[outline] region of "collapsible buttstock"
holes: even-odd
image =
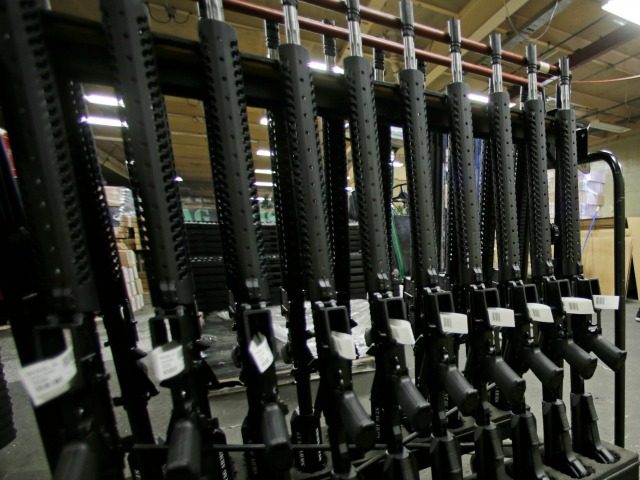
[[[289,470],[293,464],[293,459],[291,445],[284,415],[280,406],[275,403],[269,403],[264,408],[262,418],[262,434],[269,463],[278,471],[282,471]]]
[[[589,335],[587,338],[587,348],[591,351],[610,368],[615,371],[619,370],[623,366],[627,356],[627,352],[620,349],[611,342],[600,335]]]
[[[199,480],[201,469],[201,442],[200,433],[194,423],[189,420],[180,420],[175,423],[172,430],[168,448],[166,470],[166,480]]]
[[[558,366],[543,353],[539,349],[531,349],[527,359],[528,366],[540,381],[545,388],[555,389],[561,386],[563,381],[564,372],[563,368]]]
[[[376,437],[375,424],[368,414],[367,414],[359,400],[353,391],[347,391],[342,393],[339,404],[340,419],[342,422],[349,438],[356,446],[359,450],[366,451],[370,449],[375,443]]]
[[[565,342],[562,353],[564,358],[570,366],[576,370],[583,379],[588,379],[592,377],[597,366],[597,358],[590,354],[572,341],[570,341],[566,343]]]
[[[86,442],[72,442],[63,448],[54,472],[53,480],[90,480],[98,478],[96,459],[94,454]]]
[[[462,415],[467,416],[472,415],[477,406],[479,399],[478,391],[473,387],[455,365],[449,365],[444,374],[444,382],[445,388],[450,397]]]
[[[417,388],[408,376],[401,376],[396,383],[396,389],[398,402],[404,414],[407,418],[412,428],[418,432],[423,432],[429,427],[431,419],[431,409],[430,405]]]
[[[497,386],[506,396],[509,402],[518,402],[522,400],[526,387],[526,382],[500,357],[493,357],[490,362],[490,375]]]

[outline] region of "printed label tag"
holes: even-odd
[[[492,327],[515,327],[515,318],[514,311],[510,309],[502,308],[488,308],[489,322]]]
[[[551,309],[548,305],[537,303],[527,303],[527,308],[530,320],[542,323],[553,323],[554,321]]]
[[[254,362],[260,373],[264,373],[273,363],[274,357],[265,336],[258,332],[252,339],[249,344],[249,352],[252,357]]]
[[[440,312],[440,322],[441,330],[443,333],[468,334],[468,327],[467,316],[463,314],[452,312]]]
[[[399,344],[404,345],[415,345],[415,340],[410,322],[406,320],[398,319],[391,319],[389,322],[391,334],[392,338]]]
[[[68,391],[71,387],[71,383],[77,372],[77,368],[72,348],[68,347],[64,352],[52,358],[36,362],[20,369],[19,374],[23,385],[32,401],[34,406],[39,406],[54,398],[55,398]]]
[[[595,308],[602,310],[619,310],[619,296],[607,295],[593,295],[593,304]]]
[[[562,297],[563,310],[567,314],[578,314],[587,315],[595,313],[593,307],[593,302],[589,299],[578,297]]]
[[[174,341],[154,349],[150,352],[150,360],[154,377],[160,382],[173,377],[184,371],[185,367],[182,345],[177,345]]]
[[[356,351],[355,346],[352,335],[341,332],[331,331],[331,340],[335,353],[342,358],[348,360],[356,360]]]

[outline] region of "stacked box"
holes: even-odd
[[[143,285],[138,273],[136,253],[132,250],[127,248],[124,244],[118,242],[118,248],[123,277],[125,281],[129,301],[133,311],[139,311],[144,305],[144,292]]]
[[[606,181],[606,172],[593,169],[588,173],[578,172],[580,219],[590,219],[597,215],[598,210],[604,205],[604,189]],[[555,170],[548,170],[550,216],[553,222],[555,215]]]

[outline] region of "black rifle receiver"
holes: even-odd
[[[430,423],[430,406],[408,376],[404,349],[406,344],[413,344],[413,334],[407,316],[403,298],[393,294],[391,286],[390,263],[379,145],[376,107],[373,92],[373,72],[371,63],[363,57],[360,30],[360,5],[358,0],[348,0],[347,5],[347,19],[349,24],[351,55],[344,60],[345,76],[348,87],[350,111],[349,124],[357,200],[357,205],[365,285],[370,306],[371,326],[368,337],[370,347],[369,353],[375,356],[376,366],[371,395],[372,415],[377,425],[378,438],[387,444],[387,458],[384,466],[387,477],[408,479],[419,478],[415,461],[403,444],[401,427],[402,415],[406,417],[411,430],[425,433]]]
[[[434,167],[429,141],[426,103],[424,86],[425,74],[418,69],[415,54],[413,9],[411,0],[400,0],[400,11],[405,49],[405,68],[399,73],[400,91],[403,99],[404,115],[403,132],[409,196],[409,208],[412,238],[412,283],[405,296],[409,305],[417,338],[415,350],[416,362],[416,382],[423,393],[428,394],[434,412],[432,425],[431,467],[435,478],[462,479],[462,468],[458,442],[447,429],[445,393],[465,416],[473,414],[477,405],[478,393],[457,368],[456,351],[454,344],[454,335],[445,333],[442,328],[440,314],[455,311],[452,293],[438,287],[438,250],[436,238],[433,184]]]
[[[528,212],[532,279],[536,285],[544,303],[551,307],[554,319],[553,323],[540,324],[540,343],[542,351],[558,366],[562,368],[565,358],[572,367],[579,368],[584,375],[592,376],[596,366],[596,359],[588,354],[574,343],[570,335],[570,325],[563,314],[562,297],[570,296],[570,285],[566,279],[555,279],[551,252],[551,229],[549,211],[547,168],[547,158],[544,103],[538,92],[537,79],[537,54],[535,45],[528,45],[526,53],[528,76],[528,90],[527,99],[524,104],[526,145],[526,173],[528,189],[529,208]],[[587,476],[588,472],[582,462],[576,457],[572,447],[565,405],[562,399],[562,383],[553,389],[551,385],[543,384],[543,423],[545,450],[544,463],[550,467],[577,478]]]
[[[249,409],[242,426],[243,442],[248,443],[265,443],[265,452],[249,451],[245,453],[250,478],[278,477],[286,473],[292,466],[291,446],[284,416],[285,407],[279,397],[273,352],[274,343],[271,314],[264,303],[268,295],[261,264],[262,234],[250,140],[243,79],[240,67],[237,36],[233,28],[224,21],[222,2],[217,0],[206,2],[204,14],[199,20],[199,33],[205,65],[207,87],[204,107],[218,216],[220,226],[227,282],[231,295],[230,309],[238,336],[237,358],[242,366],[240,379],[246,386]]]
[[[560,61],[560,81],[558,86],[557,109],[555,114],[556,166],[556,221],[559,233],[555,246],[555,257],[558,276],[569,280],[574,294],[593,302],[601,298],[599,281],[595,278],[588,279],[583,276],[579,219],[578,158],[576,140],[576,117],[570,101],[570,67],[568,57],[563,57]],[[603,446],[600,440],[593,396],[585,391],[584,382],[579,370],[572,368],[571,405],[573,446],[576,451],[602,463],[613,463],[616,459],[609,449]],[[570,325],[575,343],[588,352],[593,352],[613,370],[618,370],[624,363],[627,354],[601,335],[601,309],[598,308],[595,321],[592,314],[566,314],[571,317]]]
[[[447,95],[450,112],[451,178],[451,197],[453,214],[455,261],[450,269],[453,288],[459,308],[469,316],[469,334],[467,348],[468,354],[465,373],[479,393],[480,401],[475,413],[476,427],[475,440],[477,455],[477,470],[480,478],[506,478],[503,451],[496,429],[489,416],[487,382],[495,382],[511,404],[522,401],[526,385],[524,381],[501,357],[498,331],[492,325],[501,303],[497,288],[486,287],[483,282],[480,234],[480,219],[476,183],[471,106],[468,97],[468,87],[463,80],[461,61],[461,33],[459,20],[451,19],[449,23],[450,45],[453,80],[447,87]]]
[[[325,179],[320,158],[320,146],[315,121],[316,117],[315,94],[309,66],[309,54],[300,44],[300,32],[297,17],[298,2],[294,0],[283,0],[287,43],[280,46],[279,51],[281,74],[285,89],[286,119],[295,196],[294,209],[298,214],[297,227],[302,260],[301,265],[304,276],[303,283],[312,307],[320,377],[319,400],[327,422],[331,447],[333,469],[334,475],[347,476],[355,474],[347,447],[347,438],[361,450],[367,450],[375,443],[375,426],[365,411],[352,389],[351,362],[355,356],[355,350],[351,336],[351,325],[346,307],[337,305],[335,298],[336,294],[332,280],[332,264],[329,245],[324,184]]]
[[[95,314],[100,309],[82,217],[81,209],[57,85],[44,40],[39,2],[16,2],[2,0],[0,4],[0,30],[4,33],[0,41],[1,99],[14,154],[20,198],[15,190],[4,153],[1,159],[3,203],[0,221],[3,250],[1,289],[8,297],[12,326],[21,363],[59,376],[36,379],[24,373],[23,378],[31,393],[35,412],[48,461],[55,479],[124,479],[123,455],[95,323]],[[55,383],[66,386],[44,398],[43,393]]]
[[[189,258],[166,109],[160,88],[145,4],[139,0],[105,0],[100,2],[104,26],[116,76],[116,91],[125,104],[120,114],[126,125],[122,132],[143,244],[152,300],[156,313],[150,321],[152,342],[157,355],[172,355],[177,365],[174,371],[168,373],[161,383],[172,391],[173,412],[170,424],[166,470],[168,479],[199,479],[201,475],[221,479],[233,478],[234,474],[228,454],[224,452],[203,457],[200,447],[215,443],[226,443],[225,436],[219,429],[217,419],[212,418],[208,397],[208,389],[217,385],[217,379],[203,358],[200,325],[194,298],[194,287]],[[193,448],[182,448],[188,444]]]

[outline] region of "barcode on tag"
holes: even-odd
[[[415,340],[410,322],[406,320],[398,319],[390,319],[389,322],[390,332],[392,337],[398,344],[405,345],[413,345],[415,342]]]
[[[530,320],[541,323],[553,323],[554,321],[551,309],[548,305],[537,303],[528,303],[527,308]]]
[[[563,297],[562,302],[565,313],[570,314],[576,314],[587,315],[595,313],[593,309],[593,302],[589,299],[578,297]]]
[[[249,344],[249,350],[254,362],[260,373],[264,373],[273,363],[274,357],[267,340],[265,336],[258,332],[252,339]]]
[[[467,316],[463,314],[451,312],[440,312],[440,324],[442,333],[467,334],[468,332],[468,327]]]
[[[489,322],[492,327],[515,327],[515,318],[514,311],[510,309],[502,308],[488,308]]]
[[[356,360],[356,353],[355,346],[352,335],[341,332],[331,331],[331,341],[333,348],[334,352],[340,357],[347,360]]]
[[[26,390],[34,405],[39,406],[54,398],[59,396],[67,391],[71,388],[71,383],[77,372],[77,368],[72,348],[68,347],[64,352],[52,358],[40,361],[27,366],[20,369],[19,375]]]
[[[619,310],[619,296],[609,295],[593,295],[593,303],[596,308],[603,310]]]
[[[153,373],[157,381],[161,382],[175,376],[184,371],[185,366],[183,352],[183,347],[175,342],[170,343],[156,348],[150,352],[150,360]]]

